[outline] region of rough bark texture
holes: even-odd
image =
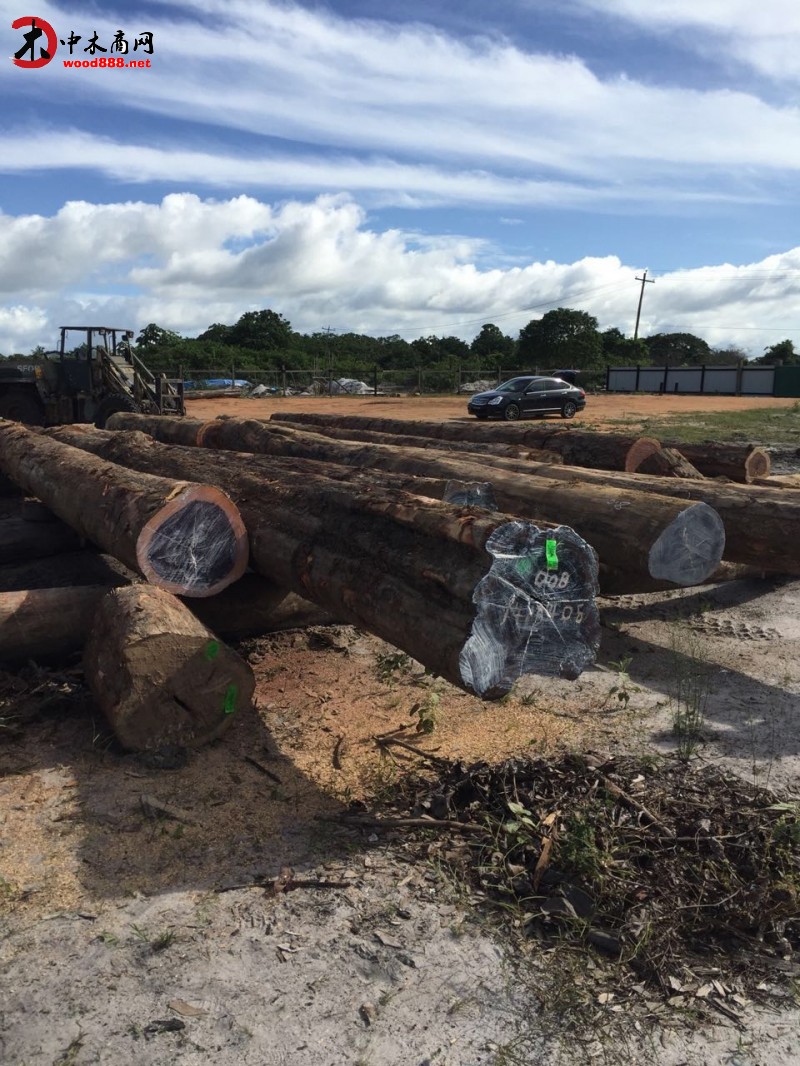
[[[108,586],[89,585],[75,588],[43,588],[0,593],[0,664],[20,660],[55,659],[79,650],[92,622],[100,600],[108,591]]]
[[[702,479],[703,475],[677,449],[663,447],[647,458],[638,468],[638,472],[659,476],[698,479]]]
[[[98,604],[83,658],[88,685],[122,746],[131,750],[152,750],[168,745],[197,746],[216,738],[230,723],[234,714],[250,705],[255,686],[252,670],[238,655],[219,641],[175,596],[151,586],[137,585],[108,592]]]
[[[313,432],[335,440],[381,444],[397,447],[414,447],[454,453],[466,453],[465,458],[470,455],[493,456],[559,464],[563,463],[563,455],[554,451],[505,443],[470,441],[453,441],[401,434],[384,433],[357,429],[341,429],[332,426],[320,425],[313,427]],[[197,443],[203,446],[215,446],[203,438],[207,434],[214,438],[213,421],[198,434]],[[127,428],[139,428],[162,441],[162,437],[143,426],[131,425]],[[231,447],[234,435],[230,435],[226,446]],[[227,421],[231,416],[225,416],[216,421]],[[241,444],[232,450],[246,450]]]
[[[753,445],[718,444],[713,442],[705,442],[701,444],[687,444],[670,441],[668,446],[676,449],[706,477],[714,477],[723,476],[737,482],[751,484],[755,479],[768,477],[771,467],[771,460],[768,452]]]
[[[668,478],[548,464],[534,464],[498,457],[481,464],[418,453],[412,460],[412,451],[328,441],[328,446],[316,435],[309,434],[292,441],[270,438],[267,431],[260,440],[260,448],[275,455],[306,456],[376,470],[406,472],[414,478],[433,478],[428,486],[420,479],[417,491],[435,495],[437,478],[493,482],[500,508],[507,513],[529,515],[528,504],[514,502],[540,479],[560,482],[583,492],[583,519],[569,506],[561,517],[594,546],[606,565],[645,574],[642,564],[642,539],[625,528],[635,515],[635,509],[626,493],[667,496],[677,500],[704,502],[720,514],[725,530],[724,560],[778,573],[800,575],[800,547],[796,531],[800,526],[800,486],[784,485],[780,496],[773,487],[727,483],[711,479],[696,480]],[[616,510],[625,514],[625,522],[619,513],[605,532],[599,529],[588,490],[601,486],[621,493]],[[542,501],[539,517],[549,518],[548,509]],[[704,581],[717,568],[714,562],[707,575],[696,582]],[[615,548],[613,534],[615,526],[620,536]],[[397,482],[411,488],[412,480]]]
[[[600,591],[602,596],[638,595],[646,593],[667,591],[675,586],[667,582],[643,578],[621,571],[601,566],[599,575]],[[763,580],[777,576],[773,573],[741,564],[723,562],[702,584],[707,585],[739,580]]]
[[[203,469],[238,502],[250,533],[252,565],[262,574],[340,617],[393,643],[440,675],[486,698],[503,696],[523,673],[576,677],[593,659],[599,638],[599,623],[594,602],[597,563],[594,553],[580,537],[564,526],[552,529],[436,502],[387,487],[377,478],[358,473],[345,485],[314,472],[314,464],[289,464],[292,475],[279,477],[279,460],[162,445],[143,435],[61,428],[47,432],[143,469],[169,471]],[[554,570],[546,560],[548,540],[556,541]]]
[[[601,433],[541,424],[533,427],[528,424],[485,423],[466,420],[445,422],[411,421],[353,416],[340,417],[336,415],[288,413],[275,412],[270,421],[319,426],[332,425],[342,429],[359,429],[454,441],[501,442],[553,451],[561,455],[565,464],[584,465],[598,469],[635,471],[646,457],[661,446],[653,439],[619,434]]]
[[[96,583],[85,583],[95,567],[86,568],[87,557],[100,563],[104,557],[78,553],[83,558],[78,576],[82,581],[73,585],[64,581],[65,575],[57,573],[52,587],[35,583],[46,579],[47,575],[34,574],[30,587],[17,585],[27,568],[22,566],[16,570],[18,577],[9,581],[16,588],[0,591],[0,663],[15,660],[55,660],[80,650],[85,644],[97,606],[109,590],[129,583],[121,573],[98,570]],[[289,629],[335,624],[336,620],[327,612],[296,595],[280,589],[259,575],[249,574],[213,598],[182,601],[203,624],[226,639],[238,639]],[[0,582],[4,576],[0,567]]]
[[[507,514],[568,524],[595,548],[604,563],[686,586],[703,581],[719,564],[724,543],[722,525],[707,506],[689,512],[674,501],[646,499],[639,494],[582,480],[579,486],[565,484],[559,475],[577,477],[591,473],[599,480],[607,475],[550,464],[533,464],[501,458],[474,463],[473,457],[454,457],[417,449],[400,449],[389,446],[340,442],[298,430],[285,430],[257,420],[227,420],[211,423],[215,431],[202,434],[206,444],[225,448],[234,442],[245,442],[250,450],[275,456],[299,457],[376,471],[393,472],[416,478],[492,482],[499,509]],[[407,481],[402,487],[427,494],[431,490]],[[554,472],[547,481],[536,475],[546,471]],[[335,476],[328,464],[323,472]],[[434,494],[441,500],[445,487]],[[264,469],[268,472],[275,466],[268,464]]]
[[[138,473],[109,463],[14,423],[4,422],[0,424],[0,467],[19,485],[37,497],[75,531],[145,576],[149,581],[171,591],[193,596],[212,595],[240,577],[247,565],[247,537],[236,507],[215,487]]]
[[[786,474],[782,475],[772,475],[768,477],[754,479],[752,485],[756,486],[774,489],[783,489],[800,490],[800,474]]]

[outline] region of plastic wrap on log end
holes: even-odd
[[[646,460],[655,453],[661,450],[661,443],[654,438],[640,437],[633,444],[628,451],[625,458],[624,468],[625,472],[633,473],[637,471]]]
[[[240,578],[247,567],[249,556],[248,536],[236,506],[222,491],[213,487],[193,485],[184,489],[148,520],[139,535],[136,548],[137,562],[143,575],[149,583],[173,593],[188,597],[206,597],[213,596]]]
[[[721,561],[725,546],[725,530],[723,522],[716,510],[704,503],[698,503],[681,511],[677,517],[661,534],[651,548],[649,554],[649,570],[651,577],[669,581],[681,586],[689,586],[702,583],[716,570]]]
[[[517,520],[499,525],[486,542],[486,549],[493,557],[490,569],[474,588],[473,601],[477,609],[470,634],[461,651],[459,665],[463,683],[484,699],[500,698],[526,673],[575,679],[594,661],[600,640],[600,624],[596,598],[598,590],[598,560],[595,552],[571,527],[563,526],[543,530],[528,522]]]
[[[494,491],[490,482],[469,482],[454,480],[448,480],[441,501],[461,506],[472,506],[481,507],[493,511],[499,510]]]

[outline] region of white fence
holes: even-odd
[[[775,367],[721,366],[672,367],[652,367],[636,366],[632,367],[607,367],[606,387],[609,392],[634,392],[665,393],[773,395]]]

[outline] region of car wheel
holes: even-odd
[[[577,411],[577,407],[575,403],[571,401],[567,401],[562,405],[561,412],[562,417],[566,419],[574,417]]]
[[[504,415],[505,420],[511,421],[518,420],[521,416],[521,409],[517,404],[511,403],[505,408]]]

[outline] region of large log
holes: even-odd
[[[81,583],[48,586],[40,584],[48,575],[33,574],[31,585],[0,591],[0,663],[31,659],[49,661],[57,660],[80,650],[84,645],[99,602],[111,588],[128,584],[123,575],[109,566],[106,572],[99,568],[95,574],[98,583],[85,583],[96,567],[86,565],[89,558],[100,564],[105,557],[76,552],[83,560],[72,573]],[[336,620],[327,612],[297,595],[279,588],[259,575],[249,574],[213,598],[182,601],[203,624],[224,638],[233,640],[291,629],[335,624]],[[17,584],[27,567],[20,567],[11,583]],[[65,574],[55,573],[52,578],[64,582]]]
[[[161,588],[191,596],[211,596],[240,577],[247,565],[247,536],[235,505],[217,487],[144,474],[116,466],[12,422],[0,422],[0,468],[24,489],[33,494],[81,536],[88,539]]]
[[[601,482],[570,485],[560,478],[544,480],[532,474],[553,470],[579,476],[590,471],[549,464],[530,464],[515,460],[495,458],[489,467],[475,462],[473,457],[455,457],[413,449],[398,449],[390,446],[339,442],[293,428],[284,428],[260,421],[228,419],[209,423],[201,438],[206,446],[224,448],[245,446],[252,451],[276,456],[304,458],[326,463],[326,476],[338,476],[329,468],[331,463],[443,481],[440,489],[415,484],[414,479],[403,482],[403,488],[442,498],[447,480],[484,481],[490,475],[500,511],[524,517],[568,524],[595,548],[604,563],[683,586],[704,581],[718,565],[724,545],[722,523],[709,507],[685,508],[673,501],[645,499],[640,494],[615,488],[608,490]],[[157,420],[154,430],[158,433],[161,420]]]
[[[250,704],[256,684],[251,669],[243,659],[216,638],[179,600],[164,590],[143,584],[109,591],[98,604],[83,657],[87,683],[122,746],[130,750],[158,749],[166,745],[198,746],[219,736],[231,721],[234,714]]]
[[[341,429],[360,429],[453,441],[500,442],[557,452],[567,464],[610,470],[635,471],[647,457],[660,448],[660,443],[651,438],[620,434],[604,433],[545,425],[534,427],[527,425],[477,422],[466,420],[440,422],[374,418],[354,416],[274,412],[271,421],[301,424],[307,426],[335,426]]]
[[[771,466],[771,459],[769,453],[763,449],[752,445],[740,445],[705,442],[701,444],[691,444],[672,441],[662,442],[664,446],[676,449],[705,477],[726,477],[735,482],[750,484],[755,480],[769,476]]]
[[[526,492],[539,479],[561,482],[582,493],[585,514],[581,517],[568,507],[562,517],[598,550],[604,565],[660,579],[674,580],[664,574],[654,575],[642,562],[643,542],[636,548],[636,537],[627,535],[627,524],[636,510],[632,498],[624,493],[667,496],[676,500],[703,502],[719,514],[725,531],[724,560],[769,572],[800,575],[800,545],[795,531],[800,527],[800,493],[786,485],[780,495],[771,487],[728,483],[711,479],[696,480],[669,478],[614,471],[602,471],[562,465],[528,463],[499,457],[480,465],[441,456],[434,459],[424,453],[376,446],[326,442],[317,435],[298,433],[294,440],[269,436],[270,423],[246,422],[253,446],[273,455],[305,456],[375,470],[406,472],[416,478],[450,479],[484,481],[490,477],[496,489],[499,506],[507,513],[529,515],[528,504],[514,503],[514,493]],[[597,527],[590,489],[602,488],[622,493],[616,501],[617,510],[627,515],[624,523],[617,514],[618,546],[613,545],[613,523],[606,532]],[[717,563],[712,564],[705,575],[675,583],[702,583],[714,572]],[[417,491],[436,493],[436,483],[426,487],[420,480]],[[540,504],[540,515],[547,519],[547,506]],[[685,543],[684,549],[691,552],[691,543]],[[410,488],[411,480],[401,483]]]
[[[314,428],[314,432],[333,439],[359,441],[405,447],[418,447],[453,452],[463,452],[481,455],[493,455],[532,461],[563,463],[563,458],[559,453],[506,443],[435,440],[431,438],[382,433],[354,429],[350,430],[325,425]],[[216,420],[204,420],[192,418],[168,419],[165,425],[161,416],[132,414],[127,412],[118,412],[106,422],[106,428],[118,430],[137,430],[147,433],[163,443],[175,443],[189,445],[203,445],[206,433],[213,435],[216,422],[230,420],[232,416],[222,415]],[[241,447],[236,450],[247,450]]]
[[[276,477],[280,461],[159,444],[143,435],[64,426],[47,432],[146,471],[204,470],[238,502],[250,534],[252,564],[259,572],[334,614],[391,642],[437,673],[486,699],[503,696],[523,673],[576,677],[593,660],[599,639],[599,622],[595,604],[597,557],[581,537],[564,525],[549,527],[441,503],[386,487],[378,478],[347,470],[352,481],[343,485],[314,471],[314,464],[289,463],[290,476]]]

